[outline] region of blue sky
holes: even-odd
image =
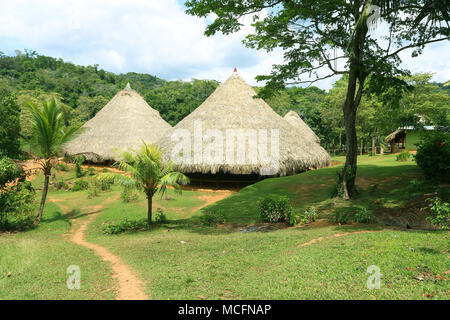
[[[77,0],[17,0],[0,2],[0,51],[13,55],[15,49],[32,49],[41,54],[59,57],[77,64],[85,65],[99,64],[102,69],[118,73],[132,71],[152,74],[167,80],[181,79],[188,80],[193,78],[223,81],[229,76],[235,66],[246,81],[253,85],[258,83],[253,79],[256,75],[270,72],[272,64],[282,62],[282,54],[279,50],[271,53],[245,48],[241,42],[245,35],[252,31],[249,20],[239,33],[226,36],[219,34],[212,37],[206,37],[202,34],[208,21],[184,14],[183,0]],[[409,53],[402,54],[404,66],[414,72],[434,72],[436,81],[450,81],[450,42],[434,44],[425,49],[422,56],[412,59]],[[315,84],[324,89],[329,89],[336,78],[332,78]]]

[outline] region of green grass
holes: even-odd
[[[91,253],[88,249],[81,247],[63,239],[62,235],[69,230],[71,223],[62,213],[56,204],[48,203],[45,209],[44,218],[40,227],[23,233],[9,234],[0,236],[0,299],[112,299],[114,295],[113,289],[114,283],[111,277],[111,271],[99,258]],[[81,290],[68,290],[66,283],[68,278],[67,269],[70,265],[76,265],[80,267],[81,279]],[[6,276],[11,272],[11,277]]]
[[[144,283],[147,294],[154,299],[428,299],[449,299],[449,287],[446,271],[450,269],[448,232],[394,229],[376,225],[338,225],[326,223],[327,214],[337,210],[352,210],[363,206],[378,216],[395,211],[403,215],[419,210],[428,194],[435,192],[448,201],[450,187],[423,181],[419,170],[413,162],[396,162],[395,156],[371,157],[359,157],[358,197],[351,201],[329,199],[340,166],[303,173],[295,176],[265,180],[243,189],[238,193],[200,210],[210,192],[185,191],[181,196],[169,191],[168,198],[154,197],[154,208],[162,208],[170,221],[152,229],[109,236],[102,233],[100,226],[104,221],[119,221],[124,218],[143,220],[146,216],[146,200],[142,194],[135,203],[124,203],[119,199],[121,189],[117,186],[95,198],[88,200],[86,192],[51,191],[49,196],[62,207],[71,209],[71,218],[82,219],[95,206],[102,206],[102,214],[98,215],[88,228],[87,240],[104,246],[128,263]],[[112,298],[110,268],[90,251],[63,240],[61,236],[70,226],[70,221],[59,213],[55,204],[50,203],[46,210],[42,226],[35,230],[19,234],[0,236],[0,245],[8,250],[0,250],[0,298]],[[315,206],[321,219],[316,226],[297,227],[279,226],[278,230],[267,232],[240,232],[245,225],[260,224],[257,201],[268,195],[285,195],[290,198],[295,210],[300,213],[310,206]],[[82,271],[82,290],[77,292],[65,289],[66,269],[69,264],[79,264]],[[206,210],[219,210],[226,216],[227,224],[216,227],[204,227],[197,218]],[[378,265],[382,274],[380,291],[366,289],[367,266]],[[340,232],[378,231],[330,238],[305,247],[298,246],[318,237],[326,237]],[[73,172],[56,174],[70,181]],[[12,270],[13,278],[7,278],[4,274]],[[42,182],[39,178],[33,182],[37,185]]]

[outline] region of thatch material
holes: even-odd
[[[220,131],[224,136],[223,149],[223,160],[213,164],[203,162],[199,163],[184,163],[178,164],[178,170],[184,173],[221,173],[241,175],[261,174],[261,168],[267,168],[266,164],[260,162],[260,156],[259,149],[256,163],[250,164],[252,160],[248,157],[250,145],[246,142],[245,149],[245,164],[225,163],[226,147],[225,138],[227,129],[242,129],[248,133],[249,129],[253,130],[266,129],[268,133],[268,150],[273,150],[270,141],[271,129],[277,129],[279,133],[279,168],[275,175],[286,175],[293,174],[313,168],[328,166],[331,162],[329,154],[313,140],[306,137],[299,138],[299,134],[290,123],[275,113],[271,107],[261,99],[253,98],[256,94],[253,88],[245,82],[235,71],[230,78],[216,89],[197,109],[177,124],[172,130],[183,129],[188,131],[191,135],[191,153],[195,152],[194,141],[194,122],[202,124],[203,133],[209,129],[215,129]],[[173,160],[173,153],[179,141],[173,141],[169,135],[158,141],[164,152],[165,158]],[[234,151],[236,160],[238,157],[238,152],[235,146]],[[203,148],[210,142],[203,139]]]
[[[390,134],[385,138],[385,142],[388,143],[392,142],[393,141],[399,136],[404,136],[405,130],[401,129],[398,129]]]
[[[320,143],[320,139],[319,138],[314,132],[301,118],[297,113],[291,110],[284,117],[289,123],[295,127],[301,132],[302,136],[309,140],[315,141],[316,143]]]
[[[118,150],[123,150],[136,149],[144,141],[148,143],[154,143],[166,133],[171,126],[159,116],[159,112],[150,107],[142,97],[127,84],[126,88],[115,95],[111,101],[105,106],[91,119],[84,124],[80,135],[63,147],[63,151],[69,155],[83,155],[89,160],[96,162],[102,162],[108,160],[117,160]]]

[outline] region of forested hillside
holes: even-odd
[[[50,98],[56,98],[64,111],[65,122],[66,126],[80,126],[95,115],[117,92],[125,87],[127,82],[154,108],[158,110],[165,120],[174,125],[200,105],[218,86],[218,82],[213,80],[167,81],[148,74],[135,73],[117,74],[100,69],[98,65],[90,66],[80,66],[56,58],[40,55],[34,51],[16,52],[15,56],[7,56],[0,51],[0,114],[9,114],[1,119],[0,141],[12,141],[18,134],[24,142],[30,134],[30,116],[21,106],[27,101],[39,103]],[[450,121],[450,84],[431,83],[432,74],[416,74],[405,78],[411,86],[411,91],[405,91],[400,99],[390,101],[387,97],[399,95],[388,92],[382,97],[368,96],[364,98],[359,109],[358,120],[358,142],[364,145],[371,143],[373,136],[380,144],[386,135],[400,126],[418,124],[419,119],[425,120],[425,124],[448,126]],[[344,76],[327,92],[316,87],[303,88],[299,87],[291,87],[281,91],[267,101],[277,113],[283,116],[290,110],[298,112],[304,120],[320,137],[322,145],[327,148],[339,148],[345,141],[341,108],[345,92],[347,80]]]

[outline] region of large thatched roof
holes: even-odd
[[[302,136],[306,137],[309,140],[315,141],[316,143],[320,143],[320,139],[318,137],[314,132],[301,118],[296,112],[291,110],[284,117],[288,122],[299,130],[302,134]]]
[[[257,161],[249,158],[249,149],[256,146],[245,144],[245,151],[234,148],[234,159],[238,159],[245,152],[245,161],[239,163],[237,160],[231,163],[226,161],[227,145],[226,132],[230,129],[240,129],[244,132],[267,130],[268,147],[265,149],[269,155],[272,149],[271,136],[272,129],[278,130],[279,136],[279,156],[277,162],[279,166],[275,173],[282,176],[296,173],[313,168],[317,168],[330,165],[330,158],[327,152],[310,137],[299,137],[299,132],[293,128],[291,124],[274,112],[272,108],[261,99],[253,98],[256,94],[253,88],[244,81],[235,71],[228,80],[222,84],[193,112],[182,120],[172,129],[172,133],[189,132],[191,136],[191,155],[195,153],[194,125],[201,123],[203,134],[208,130],[214,130],[221,132],[223,136],[223,158],[219,161],[206,163],[195,161],[195,156],[191,157],[192,162],[178,162],[178,170],[185,173],[216,173],[220,172],[234,174],[261,174],[261,169],[268,167],[266,163],[261,163],[262,156],[259,147]],[[180,141],[168,135],[157,141],[164,152],[166,159],[174,160]],[[208,144],[216,139],[203,139],[203,151]],[[258,134],[258,144],[260,142]]]
[[[159,112],[150,107],[142,97],[127,84],[126,88],[120,91],[91,119],[84,124],[82,133],[64,147],[64,152],[69,155],[85,155],[87,159],[96,162],[101,162],[107,160],[117,160],[117,150],[122,150],[135,149],[144,141],[148,143],[154,143],[171,128],[169,124],[160,117]]]

